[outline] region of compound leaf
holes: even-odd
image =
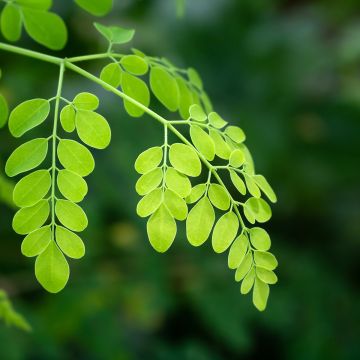
[[[215,213],[212,205],[207,197],[203,197],[190,211],[187,218],[186,223],[186,232],[189,243],[194,246],[199,246],[203,244],[208,238],[213,227],[215,220]]]
[[[28,131],[44,122],[48,116],[50,111],[50,105],[48,100],[42,99],[33,99],[24,102],[18,105],[11,113],[9,119],[9,129],[11,133],[14,137],[19,137]]]
[[[19,181],[16,185],[13,192],[13,199],[15,204],[20,207],[27,207],[36,204],[39,200],[43,199],[48,192],[51,186],[51,178],[50,174],[48,170],[38,170],[26,176]]]
[[[236,143],[240,144],[241,143],[245,141],[246,137],[242,129],[236,126],[228,126],[225,130],[225,134],[232,140]]]
[[[39,139],[34,139],[27,142],[18,147],[10,156],[6,163],[5,169],[6,173],[9,177],[12,177],[32,169],[40,165],[44,160],[47,154],[48,150],[48,140],[45,138],[37,138]]]
[[[57,152],[60,163],[67,169],[74,172],[83,177],[89,175],[94,169],[95,165],[93,157],[90,151],[86,147],[79,143],[73,140],[61,139],[58,145]]]
[[[44,224],[48,217],[50,212],[50,208],[48,200],[41,200],[36,204],[30,207],[26,207],[19,210],[14,216],[12,225],[15,232],[21,235],[26,235],[39,228]]]
[[[196,152],[193,148],[188,145],[183,144],[179,143],[176,143],[171,145],[169,152],[169,158],[170,162],[175,169],[184,174],[189,176],[196,177],[200,175],[201,171],[201,163],[199,158]]]
[[[36,277],[39,282],[47,291],[52,293],[56,293],[62,290],[65,286],[69,278],[69,272],[70,274],[69,266],[64,256],[57,246],[54,241],[51,241],[48,246],[37,258],[35,264],[35,273]]]
[[[165,205],[161,205],[151,216],[147,223],[147,231],[149,239],[151,244],[155,250],[161,253],[165,252],[169,249],[173,242],[175,238],[177,230],[176,222]]]

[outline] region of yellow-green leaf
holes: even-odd
[[[51,239],[51,229],[50,225],[38,229],[28,234],[24,239],[21,245],[21,251],[24,256],[29,257],[33,257],[38,255],[44,251],[50,243]]]
[[[71,230],[78,232],[83,231],[87,227],[88,223],[87,217],[85,213],[80,206],[70,201],[60,199],[56,201],[55,210],[56,215],[59,220],[63,225]]]
[[[193,148],[188,145],[183,144],[179,143],[176,143],[171,145],[169,152],[169,158],[170,162],[175,169],[184,174],[189,176],[196,177],[200,175],[201,171],[201,163],[199,158],[196,152]]]
[[[63,253],[69,257],[74,259],[78,259],[82,258],[85,254],[85,247],[83,242],[79,236],[71,231],[61,226],[57,226],[55,234],[56,234],[56,240],[57,244]]]
[[[212,239],[212,247],[216,253],[221,253],[228,249],[231,244],[235,238],[237,234],[239,226],[239,221],[236,215],[231,211],[220,217],[216,224],[214,228]]]

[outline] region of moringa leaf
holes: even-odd
[[[95,28],[112,44],[123,44],[127,43],[131,41],[135,33],[135,30],[131,29],[127,29],[116,26],[105,26],[101,24],[97,23],[94,23]]]
[[[22,9],[24,24],[26,30],[30,37],[37,42],[47,47],[52,50],[61,50],[65,45],[67,41],[67,30],[64,22],[58,15],[54,13],[41,10],[35,10],[28,8],[23,7]]]
[[[277,198],[275,193],[270,185],[267,181],[264,176],[260,175],[254,175],[253,178],[256,183],[258,186],[265,194],[269,199],[271,202],[275,203],[277,202]]]
[[[239,221],[236,215],[231,210],[219,218],[214,228],[212,239],[212,247],[216,253],[221,253],[228,249],[231,244],[235,238],[238,231],[239,225]]]
[[[236,126],[228,126],[225,130],[225,134],[232,140],[236,143],[240,143],[244,142],[246,138],[244,133],[242,129]]]
[[[214,142],[207,132],[206,132],[200,127],[196,125],[191,125],[190,128],[190,136],[192,141],[195,146],[199,151],[199,152],[203,154],[207,160],[211,161],[214,159],[215,155],[215,146]]]
[[[203,84],[201,79],[198,73],[195,69],[191,68],[190,67],[187,71],[188,76],[191,83],[196,86],[199,90],[202,90],[203,88]]]
[[[40,228],[28,234],[24,239],[21,245],[21,251],[24,256],[28,257],[32,257],[37,256],[43,252],[47,247],[51,241],[52,237],[51,227],[49,225]]]
[[[15,2],[23,7],[27,7],[39,10],[49,10],[52,5],[52,0],[15,0]]]
[[[179,90],[177,82],[175,78],[167,71],[164,68],[157,66],[151,68],[150,75],[150,86],[152,91],[158,100],[168,109],[173,112],[177,111],[179,107]]]
[[[270,252],[259,251],[255,251],[254,254],[254,258],[256,265],[266,269],[269,270],[273,270],[278,266],[278,262],[273,254],[269,253]]]
[[[169,152],[169,159],[171,164],[175,169],[184,174],[189,176],[196,177],[200,175],[201,171],[201,163],[199,158],[196,152],[193,148],[188,145],[183,144],[179,143],[175,143],[171,145]]]
[[[11,3],[7,3],[3,9],[1,14],[0,23],[1,31],[6,40],[10,41],[15,42],[19,40],[21,36],[22,24],[21,12],[19,8]]]
[[[52,293],[56,293],[62,290],[65,286],[69,278],[69,272],[70,274],[69,266],[64,256],[57,246],[54,241],[51,241],[48,246],[37,258],[35,264],[35,273],[36,277],[39,282],[48,292]]]
[[[76,4],[80,7],[82,8],[86,11],[95,16],[103,16],[110,12],[112,8],[113,4],[113,0],[100,0],[102,1],[96,0],[75,0]]]
[[[163,200],[163,191],[159,188],[157,188],[152,191],[144,196],[139,202],[136,209],[137,213],[140,217],[147,217],[154,213],[159,207],[161,204]]]
[[[110,63],[103,68],[100,74],[100,79],[115,88],[117,88],[121,83],[122,76],[122,72],[120,67],[118,63]]]
[[[212,205],[207,197],[203,197],[190,211],[187,218],[186,223],[186,232],[189,243],[194,246],[199,246],[203,244],[208,238],[210,234],[214,224],[215,220],[215,213]]]
[[[71,231],[61,226],[56,226],[56,233],[55,231],[56,238],[56,242],[59,247],[63,253],[69,257],[74,259],[78,259],[82,258],[85,254],[85,247],[83,242],[79,236]]]
[[[238,168],[242,166],[243,165],[245,161],[245,157],[244,153],[240,150],[238,149],[236,149],[231,152],[229,160],[229,164],[233,167]]]
[[[147,223],[147,231],[149,239],[151,244],[155,250],[161,253],[165,252],[169,249],[173,242],[175,238],[177,230],[176,222],[165,205],[161,205],[151,216]]]
[[[50,208],[48,200],[40,200],[38,203],[30,207],[21,208],[14,216],[12,225],[15,232],[21,235],[25,235],[30,233],[35,230],[41,227],[45,222],[47,220],[50,213]]]
[[[13,192],[13,199],[15,204],[19,207],[26,207],[34,205],[39,201],[44,198],[49,191],[51,186],[51,176],[48,170],[38,170],[26,176],[19,181],[16,185]]]
[[[262,223],[266,222],[271,218],[272,214],[270,206],[262,199],[252,197],[247,200],[244,205],[244,213],[249,222],[253,224],[255,220],[260,223]]]
[[[124,93],[138,102],[147,107],[149,106],[150,102],[150,93],[148,87],[144,81],[132,75],[127,73],[123,73],[121,81],[121,86]],[[131,117],[140,117],[144,114],[144,110],[139,107],[128,100],[124,100],[125,109]]]
[[[5,170],[6,174],[10,177],[12,177],[32,169],[40,165],[44,160],[47,154],[48,150],[48,140],[45,138],[39,138],[28,141],[20,146],[11,154],[6,163]]]
[[[205,192],[207,187],[206,184],[199,184],[192,188],[190,193],[186,198],[186,202],[189,204],[195,203],[196,202],[203,196]]]
[[[78,232],[83,231],[87,227],[88,223],[87,217],[85,213],[82,208],[78,205],[72,202],[67,200],[60,199],[56,201],[55,210],[56,215],[60,222],[66,227],[71,230]]]
[[[229,170],[231,180],[233,184],[240,193],[240,194],[245,195],[246,193],[246,187],[244,182],[235,171],[231,170]]]
[[[235,275],[235,281],[240,282],[244,278],[251,268],[252,264],[253,264],[253,260],[251,252],[248,252],[243,259],[241,263],[237,269]]]
[[[76,114],[75,120],[77,132],[80,139],[86,144],[94,148],[100,149],[104,149],[110,144],[111,138],[111,130],[109,125],[107,121],[104,117],[97,113],[92,111],[86,110],[78,110]]]
[[[61,139],[58,145],[57,152],[60,163],[67,169],[74,172],[83,177],[89,175],[94,169],[95,165],[93,157],[90,151],[86,147],[79,143],[73,140]]]
[[[141,176],[138,180],[135,187],[136,188],[136,192],[140,195],[145,195],[153,190],[158,187],[161,182],[163,178],[163,172],[161,168],[155,168],[155,169]]]
[[[50,111],[50,105],[48,100],[44,99],[33,99],[24,102],[18,105],[11,113],[9,119],[9,129],[11,133],[14,137],[19,137],[28,131],[34,128],[44,122],[48,116]]]
[[[99,105],[99,100],[97,96],[93,94],[86,92],[82,92],[75,96],[73,103],[76,108],[82,110],[89,110],[93,111],[97,109]]]
[[[60,122],[64,130],[69,133],[74,131],[75,129],[75,120],[76,112],[73,106],[71,105],[67,105],[61,110],[60,117]]]
[[[253,178],[254,177],[252,177],[246,173],[243,173],[244,178],[245,180],[246,186],[248,190],[251,195],[257,198],[260,198],[261,194],[260,190],[257,185]]]
[[[0,129],[5,126],[6,123],[8,119],[9,111],[7,102],[5,98],[1,93],[0,96]]]
[[[268,233],[263,229],[259,227],[255,227],[250,229],[250,239],[252,244],[257,250],[266,251],[270,249],[271,243],[270,237]]]
[[[253,293],[253,303],[258,310],[261,311],[265,310],[266,307],[269,294],[269,286],[262,281],[258,278],[256,278],[255,281]]]
[[[244,295],[250,292],[254,284],[255,278],[256,276],[254,267],[252,267],[250,271],[247,273],[242,282],[240,290],[241,294],[245,294]]]
[[[64,197],[69,200],[76,203],[82,201],[86,195],[88,191],[88,187],[86,181],[82,177],[75,173],[67,169],[63,169],[58,172],[57,183],[59,190]]]
[[[217,156],[223,159],[228,160],[230,156],[231,152],[231,150],[229,146],[217,130],[210,129],[209,132],[210,137],[211,137],[214,142],[215,146],[215,152]]]
[[[220,115],[215,112],[211,112],[208,116],[209,122],[211,125],[217,129],[221,129],[227,125],[228,123],[220,117]]]
[[[143,59],[145,58],[135,55],[128,55],[121,58],[120,63],[124,69],[134,75],[145,75],[148,71],[149,67],[147,62]]]
[[[238,268],[245,257],[246,254],[249,246],[249,243],[247,237],[243,234],[239,236],[238,236],[231,246],[228,257],[228,267],[231,269],[236,269]]]
[[[135,169],[138,173],[143,174],[144,174],[156,168],[161,162],[163,158],[163,150],[161,147],[157,146],[148,149],[141,153],[137,158],[135,162]]]
[[[268,284],[273,284],[277,283],[278,279],[276,275],[273,271],[257,266],[256,269],[256,273],[257,277],[265,283]]]
[[[191,183],[188,177],[184,174],[180,173],[172,167],[168,167],[166,171],[165,177],[165,181],[168,188],[176,193],[181,197],[184,198],[190,194],[191,190]]]
[[[192,93],[188,87],[185,81],[182,77],[178,76],[176,79],[179,91],[179,110],[180,114],[183,119],[188,119],[190,115],[189,109],[190,107],[193,103],[193,98]]]
[[[204,111],[201,106],[197,104],[193,104],[189,109],[190,117],[192,119],[201,122],[205,122],[207,119],[207,117]]]
[[[224,188],[224,187],[218,184],[210,184],[208,194],[210,200],[214,206],[221,210],[227,211],[230,206],[230,199],[229,195],[225,189]]]
[[[176,193],[172,191],[173,190],[166,189],[164,196],[164,203],[167,208],[172,216],[176,219],[181,221],[185,220],[188,214],[188,210],[186,202]]]

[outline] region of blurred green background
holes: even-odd
[[[273,250],[279,260],[279,283],[272,287],[267,310],[261,314],[252,306],[250,296],[241,296],[232,272],[227,269],[226,255],[214,255],[209,242],[201,248],[193,248],[186,242],[183,225],[172,248],[165,256],[155,253],[147,241],[144,221],[136,216],[135,209],[138,198],[133,187],[137,177],[133,167],[136,156],[146,148],[162,141],[162,129],[148,117],[133,120],[127,116],[120,101],[93,84],[69,73],[66,77],[65,92],[70,99],[78,91],[92,90],[102,97],[101,113],[109,119],[113,129],[113,142],[107,151],[96,153],[97,169],[89,178],[90,193],[84,204],[89,217],[90,226],[82,236],[86,239],[87,255],[83,260],[71,262],[72,275],[68,286],[58,295],[47,294],[34,279],[33,259],[27,259],[20,254],[21,238],[11,230],[12,209],[0,203],[0,287],[7,290],[15,306],[31,323],[34,331],[30,334],[0,324],[0,359],[154,359],[158,360],[277,359],[360,359],[359,239],[360,232],[360,4],[358,0],[287,1],[283,0],[188,0],[185,16],[177,19],[175,2],[167,0],[118,0],[113,11],[103,22],[138,29],[134,45],[150,55],[166,56],[180,66],[198,68],[215,108],[225,119],[242,127],[247,134],[247,143],[253,154],[258,171],[267,177],[278,194],[279,202],[273,208],[273,219],[265,226],[272,236]],[[1,87],[12,105],[32,97],[52,97],[56,87],[57,71],[53,66],[1,52],[0,65],[4,74]],[[103,51],[105,45],[91,28],[94,19],[68,1],[55,1],[55,8],[68,22],[71,38],[62,55],[70,56]],[[19,142],[3,130],[0,134],[0,150],[2,163]],[[25,36],[20,45],[44,51]],[[89,65],[89,70],[98,73],[103,63]]]

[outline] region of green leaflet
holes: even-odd
[[[248,244],[249,246],[248,240],[246,236],[242,234],[242,235],[238,236],[231,246],[228,257],[228,267],[231,269],[237,269],[240,265],[244,258],[248,249]]]
[[[257,277],[265,283],[268,284],[273,284],[277,283],[278,279],[276,275],[273,271],[257,266],[256,269],[256,273]]]
[[[203,84],[201,79],[199,75],[195,69],[191,68],[189,68],[187,72],[190,82],[194,85],[199,89],[202,90],[203,88]]]
[[[260,175],[255,175],[254,174],[253,179],[261,190],[262,190],[269,199],[271,202],[275,203],[277,202],[277,198],[275,193],[270,185],[267,181],[264,176]]]
[[[76,108],[80,110],[89,110],[93,111],[97,109],[99,105],[99,101],[98,97],[93,94],[86,92],[82,92],[75,96],[73,103]]]
[[[69,170],[63,169],[58,172],[57,179],[57,183],[59,190],[64,197],[69,200],[73,202],[81,202],[86,195],[88,191],[88,187],[86,181],[82,177],[75,173]]]
[[[75,120],[77,132],[80,139],[86,144],[90,146],[98,149],[102,149],[106,148],[109,144],[111,140],[111,130],[109,125],[105,118],[99,114],[95,112],[87,110],[77,110]]]
[[[215,155],[215,146],[214,142],[207,132],[206,133],[203,129],[196,125],[192,125],[190,128],[190,136],[192,141],[195,146],[199,151],[199,152],[203,154],[207,160],[211,161],[214,159]]]
[[[189,110],[190,107],[193,103],[193,98],[192,94],[185,81],[182,77],[176,77],[176,81],[178,86],[179,92],[179,110],[180,114],[183,119],[188,119],[190,115]]]
[[[28,257],[32,257],[37,256],[45,250],[49,244],[51,240],[51,226],[44,226],[32,232],[25,237],[21,245],[21,251],[24,256]]]
[[[152,191],[144,196],[139,202],[136,209],[137,213],[140,217],[147,217],[154,213],[159,207],[163,200],[163,191],[159,188],[157,188]]]
[[[256,277],[255,281],[253,293],[253,303],[258,310],[261,311],[265,310],[266,307],[269,294],[269,286],[262,281]]]
[[[135,100],[147,107],[149,106],[150,102],[150,93],[148,87],[144,81],[132,75],[127,73],[123,73],[121,81],[121,86],[124,93]],[[144,114],[144,110],[135,105],[131,102],[127,100],[124,101],[125,108],[129,115],[133,117],[140,117]]]
[[[58,145],[57,152],[60,163],[67,169],[74,172],[83,177],[88,175],[94,170],[95,164],[93,157],[89,150],[84,146],[77,142],[73,140],[61,139]]]
[[[193,104],[189,109],[190,117],[193,121],[194,120],[201,122],[205,122],[207,119],[207,117],[204,111],[201,106],[197,104]]]
[[[134,75],[145,75],[148,71],[148,64],[142,57],[135,55],[126,55],[128,56],[124,56],[121,60],[120,63],[125,70],[133,74]]]
[[[42,99],[32,99],[24,102],[17,106],[11,113],[9,119],[9,129],[11,133],[14,137],[19,137],[28,131],[44,122],[48,116],[50,111],[50,105],[48,100]]]
[[[105,26],[101,24],[97,23],[94,23],[95,28],[108,40],[110,44],[124,44],[131,41],[135,33],[135,30],[131,29],[126,29],[116,26]]]
[[[48,140],[44,138],[37,138],[29,141],[23,144],[13,151],[6,163],[5,170],[6,174],[10,177],[12,177],[32,169],[36,167],[41,164],[44,160],[47,154],[48,150]]]
[[[245,180],[246,186],[248,190],[251,195],[257,198],[260,198],[261,194],[260,190],[253,179],[254,178],[250,176],[246,173],[243,173],[244,178]]]
[[[102,1],[96,0],[75,0],[76,4],[91,14],[95,16],[103,16],[110,12],[112,8],[113,2],[113,0],[100,0]]]
[[[161,205],[151,216],[147,223],[147,231],[149,239],[151,244],[155,250],[161,253],[165,252],[169,249],[172,244],[174,240],[176,235],[177,229],[176,223],[173,217],[165,206]]]
[[[215,252],[220,253],[224,252],[231,244],[235,238],[238,231],[239,225],[239,221],[236,215],[231,211],[220,217],[216,224],[214,228],[212,239],[212,245]]]
[[[138,180],[135,187],[136,188],[136,192],[140,195],[144,195],[150,192],[156,188],[157,187],[158,187],[161,182],[163,177],[163,173],[161,168],[155,168],[155,169],[141,176]]]
[[[82,258],[85,254],[85,247],[83,242],[80,237],[71,231],[61,226],[56,226],[56,242],[59,247],[63,253],[69,257],[74,259],[78,259]]]
[[[180,173],[172,167],[168,167],[166,171],[165,178],[166,186],[171,190],[178,194],[180,197],[184,198],[188,196],[190,194],[191,190],[191,183],[188,177],[187,176]]]
[[[189,176],[196,177],[200,175],[201,171],[201,163],[199,158],[195,150],[188,145],[183,144],[179,143],[176,143],[171,145],[169,152],[169,158],[170,162],[175,169],[184,174]]]
[[[208,193],[209,198],[213,205],[219,209],[222,210],[227,211],[230,206],[230,199],[229,195],[225,189],[224,188],[224,187],[218,184],[210,184],[209,188]]]
[[[262,199],[260,198],[256,198],[252,197],[245,202],[244,207],[244,213],[248,221],[253,224],[256,221],[262,223],[266,222],[270,219],[272,214],[270,206]]]
[[[274,255],[268,252],[260,251],[255,251],[254,254],[254,258],[256,265],[266,269],[269,270],[274,270],[278,265],[278,263]]]
[[[254,284],[255,278],[255,270],[253,266],[250,271],[247,273],[242,282],[240,289],[241,294],[248,294],[251,290]]]
[[[61,125],[66,132],[73,132],[75,129],[75,120],[76,112],[73,106],[71,105],[67,105],[61,110],[60,117],[60,121]]]
[[[231,152],[231,150],[229,146],[217,130],[210,129],[209,134],[213,141],[214,141],[215,147],[215,152],[217,156],[223,159],[228,160],[230,156]]]
[[[69,272],[70,274],[69,266],[64,256],[57,246],[54,241],[51,241],[48,246],[37,258],[35,264],[35,273],[36,277],[39,282],[47,291],[52,293],[56,293],[62,290],[65,286],[69,278]]]
[[[35,230],[41,227],[45,222],[47,220],[50,213],[50,208],[48,200],[41,200],[36,204],[30,207],[21,208],[14,216],[12,225],[15,232],[21,235],[25,235],[30,233]]]
[[[45,170],[38,170],[26,176],[19,181],[16,185],[13,192],[13,199],[15,204],[20,207],[26,207],[34,205],[40,200],[44,198],[49,191],[51,186],[51,177],[49,171]]]
[[[5,126],[6,122],[7,122],[9,111],[7,102],[5,98],[1,93],[0,96],[0,129]]]
[[[120,67],[118,63],[110,63],[103,68],[100,74],[100,79],[113,87],[117,88],[120,85],[122,77],[122,72]]]
[[[188,214],[188,210],[186,202],[176,193],[172,191],[173,190],[166,189],[164,196],[164,203],[167,208],[172,216],[176,219],[181,221],[185,220]]]
[[[144,174],[156,168],[161,162],[163,158],[163,152],[162,148],[157,146],[158,147],[153,147],[148,149],[140,154],[136,160],[135,163],[135,169],[138,173],[143,174]]]
[[[19,40],[21,36],[22,21],[21,17],[21,13],[19,8],[11,3],[5,5],[4,10],[2,10],[0,22],[2,34],[8,41],[14,42]]]
[[[80,232],[84,230],[88,226],[88,221],[85,213],[80,206],[70,201],[61,199],[56,201],[55,210],[56,215],[60,222],[66,227],[73,231]]]
[[[242,166],[240,165],[243,165],[245,161],[245,156],[243,152],[241,150],[237,149],[231,152],[229,160],[229,164],[233,167],[238,168]]]
[[[225,130],[225,134],[232,140],[236,143],[240,143],[244,142],[246,138],[244,133],[242,129],[238,127],[234,126],[228,126]]]
[[[270,249],[271,243],[270,237],[267,232],[263,229],[258,227],[255,227],[250,229],[250,239],[252,244],[257,250],[266,251]]]
[[[179,107],[179,90],[177,82],[175,78],[167,71],[163,67],[156,66],[151,69],[150,74],[150,86],[152,91],[158,100],[168,109],[174,113]]]
[[[220,117],[220,115],[215,112],[211,112],[208,116],[209,122],[212,126],[218,129],[221,129],[227,125],[228,123]]]
[[[61,50],[65,45],[67,41],[67,30],[65,25],[62,19],[57,15],[53,13],[40,10],[36,10],[24,7],[22,9],[24,24],[26,30],[30,37],[37,42],[53,50]]]
[[[197,202],[204,194],[206,190],[206,184],[199,184],[192,188],[190,194],[186,197],[186,201],[189,205],[190,204]]]
[[[39,10],[49,10],[49,9],[52,5],[52,0],[15,0],[15,2],[23,7],[27,7]]]
[[[203,244],[208,238],[213,227],[215,220],[215,213],[213,208],[208,198],[204,197],[191,209],[188,215],[186,222],[186,230],[187,238],[190,244],[194,246],[199,246]]]
[[[253,263],[253,259],[251,253],[252,252],[248,252],[241,262],[239,266],[236,271],[235,276],[235,281],[239,282],[243,280],[243,279],[249,271]]]
[[[235,171],[231,170],[229,170],[231,180],[233,184],[239,192],[240,194],[245,195],[246,193],[246,187],[244,182],[243,181]]]

